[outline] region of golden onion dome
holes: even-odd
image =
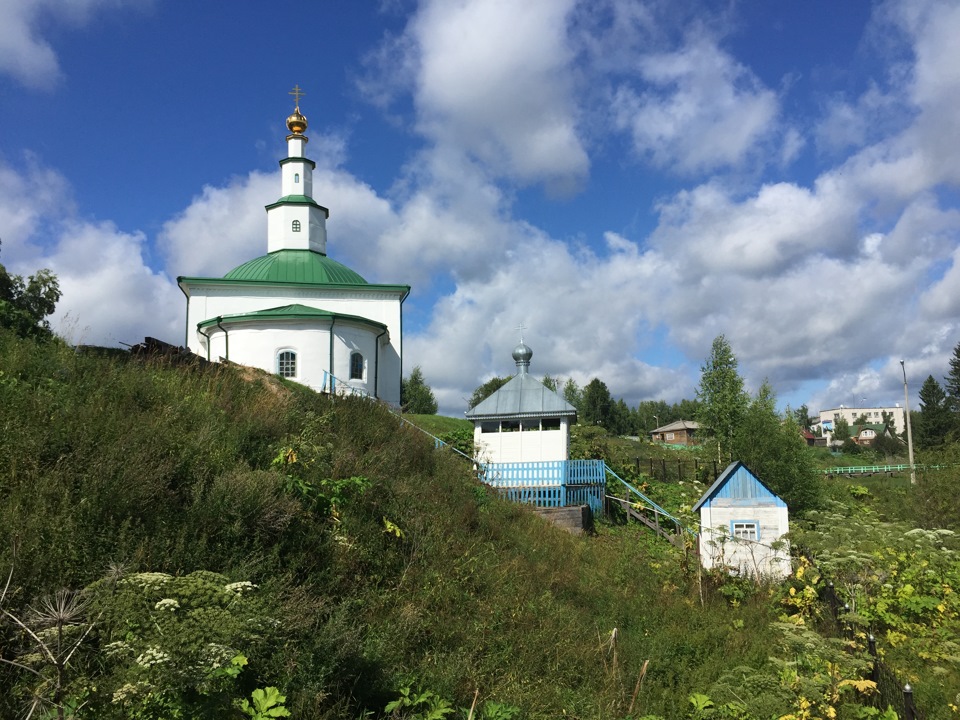
[[[290,131],[295,134],[302,134],[306,129],[308,125],[307,118],[301,114],[298,106],[294,112],[287,118],[286,123],[287,126]]]

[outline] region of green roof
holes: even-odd
[[[368,285],[367,281],[357,273],[338,262],[322,254],[309,250],[298,250],[284,249],[256,258],[241,265],[228,272],[223,278],[233,280],[271,282],[287,282],[312,284],[357,285]]]
[[[350,321],[372,326],[385,330],[388,328],[385,324],[358,316],[332,312],[300,304],[292,304],[284,306],[251,312],[219,316],[198,323],[198,328],[206,327],[224,323],[251,322],[261,320],[274,320],[281,319],[286,320],[335,319]]]

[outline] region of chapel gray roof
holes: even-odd
[[[465,413],[466,417],[473,420],[547,417],[576,416],[576,409],[561,396],[548,388],[528,373],[519,373],[499,389],[476,406]]]
[[[518,373],[504,385],[473,408],[466,411],[465,416],[472,420],[553,417],[576,417],[576,409],[559,394],[545,386],[539,381],[529,374],[528,369],[533,352],[522,342],[513,350],[513,357],[517,365]]]

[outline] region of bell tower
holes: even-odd
[[[299,100],[304,94],[297,85],[290,94],[295,96],[295,110],[285,121],[290,134],[286,137],[288,148],[287,157],[280,160],[281,172],[281,196],[278,201],[266,206],[268,221],[268,254],[280,250],[309,250],[326,256],[326,220],[329,216],[329,210],[315,202],[312,196],[312,172],[315,168],[315,162],[305,157],[304,152],[308,139],[304,134],[308,124],[307,119],[300,111]]]

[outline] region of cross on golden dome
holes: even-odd
[[[306,117],[301,114],[299,107],[299,99],[306,94],[301,90],[298,84],[288,94],[294,95],[296,105],[293,113],[287,119],[286,124],[291,133],[297,135],[301,135],[306,129],[308,125]]]
[[[288,94],[294,95],[295,99],[296,110],[299,111],[299,101],[300,97],[305,96],[306,93],[301,90],[298,84]]]

